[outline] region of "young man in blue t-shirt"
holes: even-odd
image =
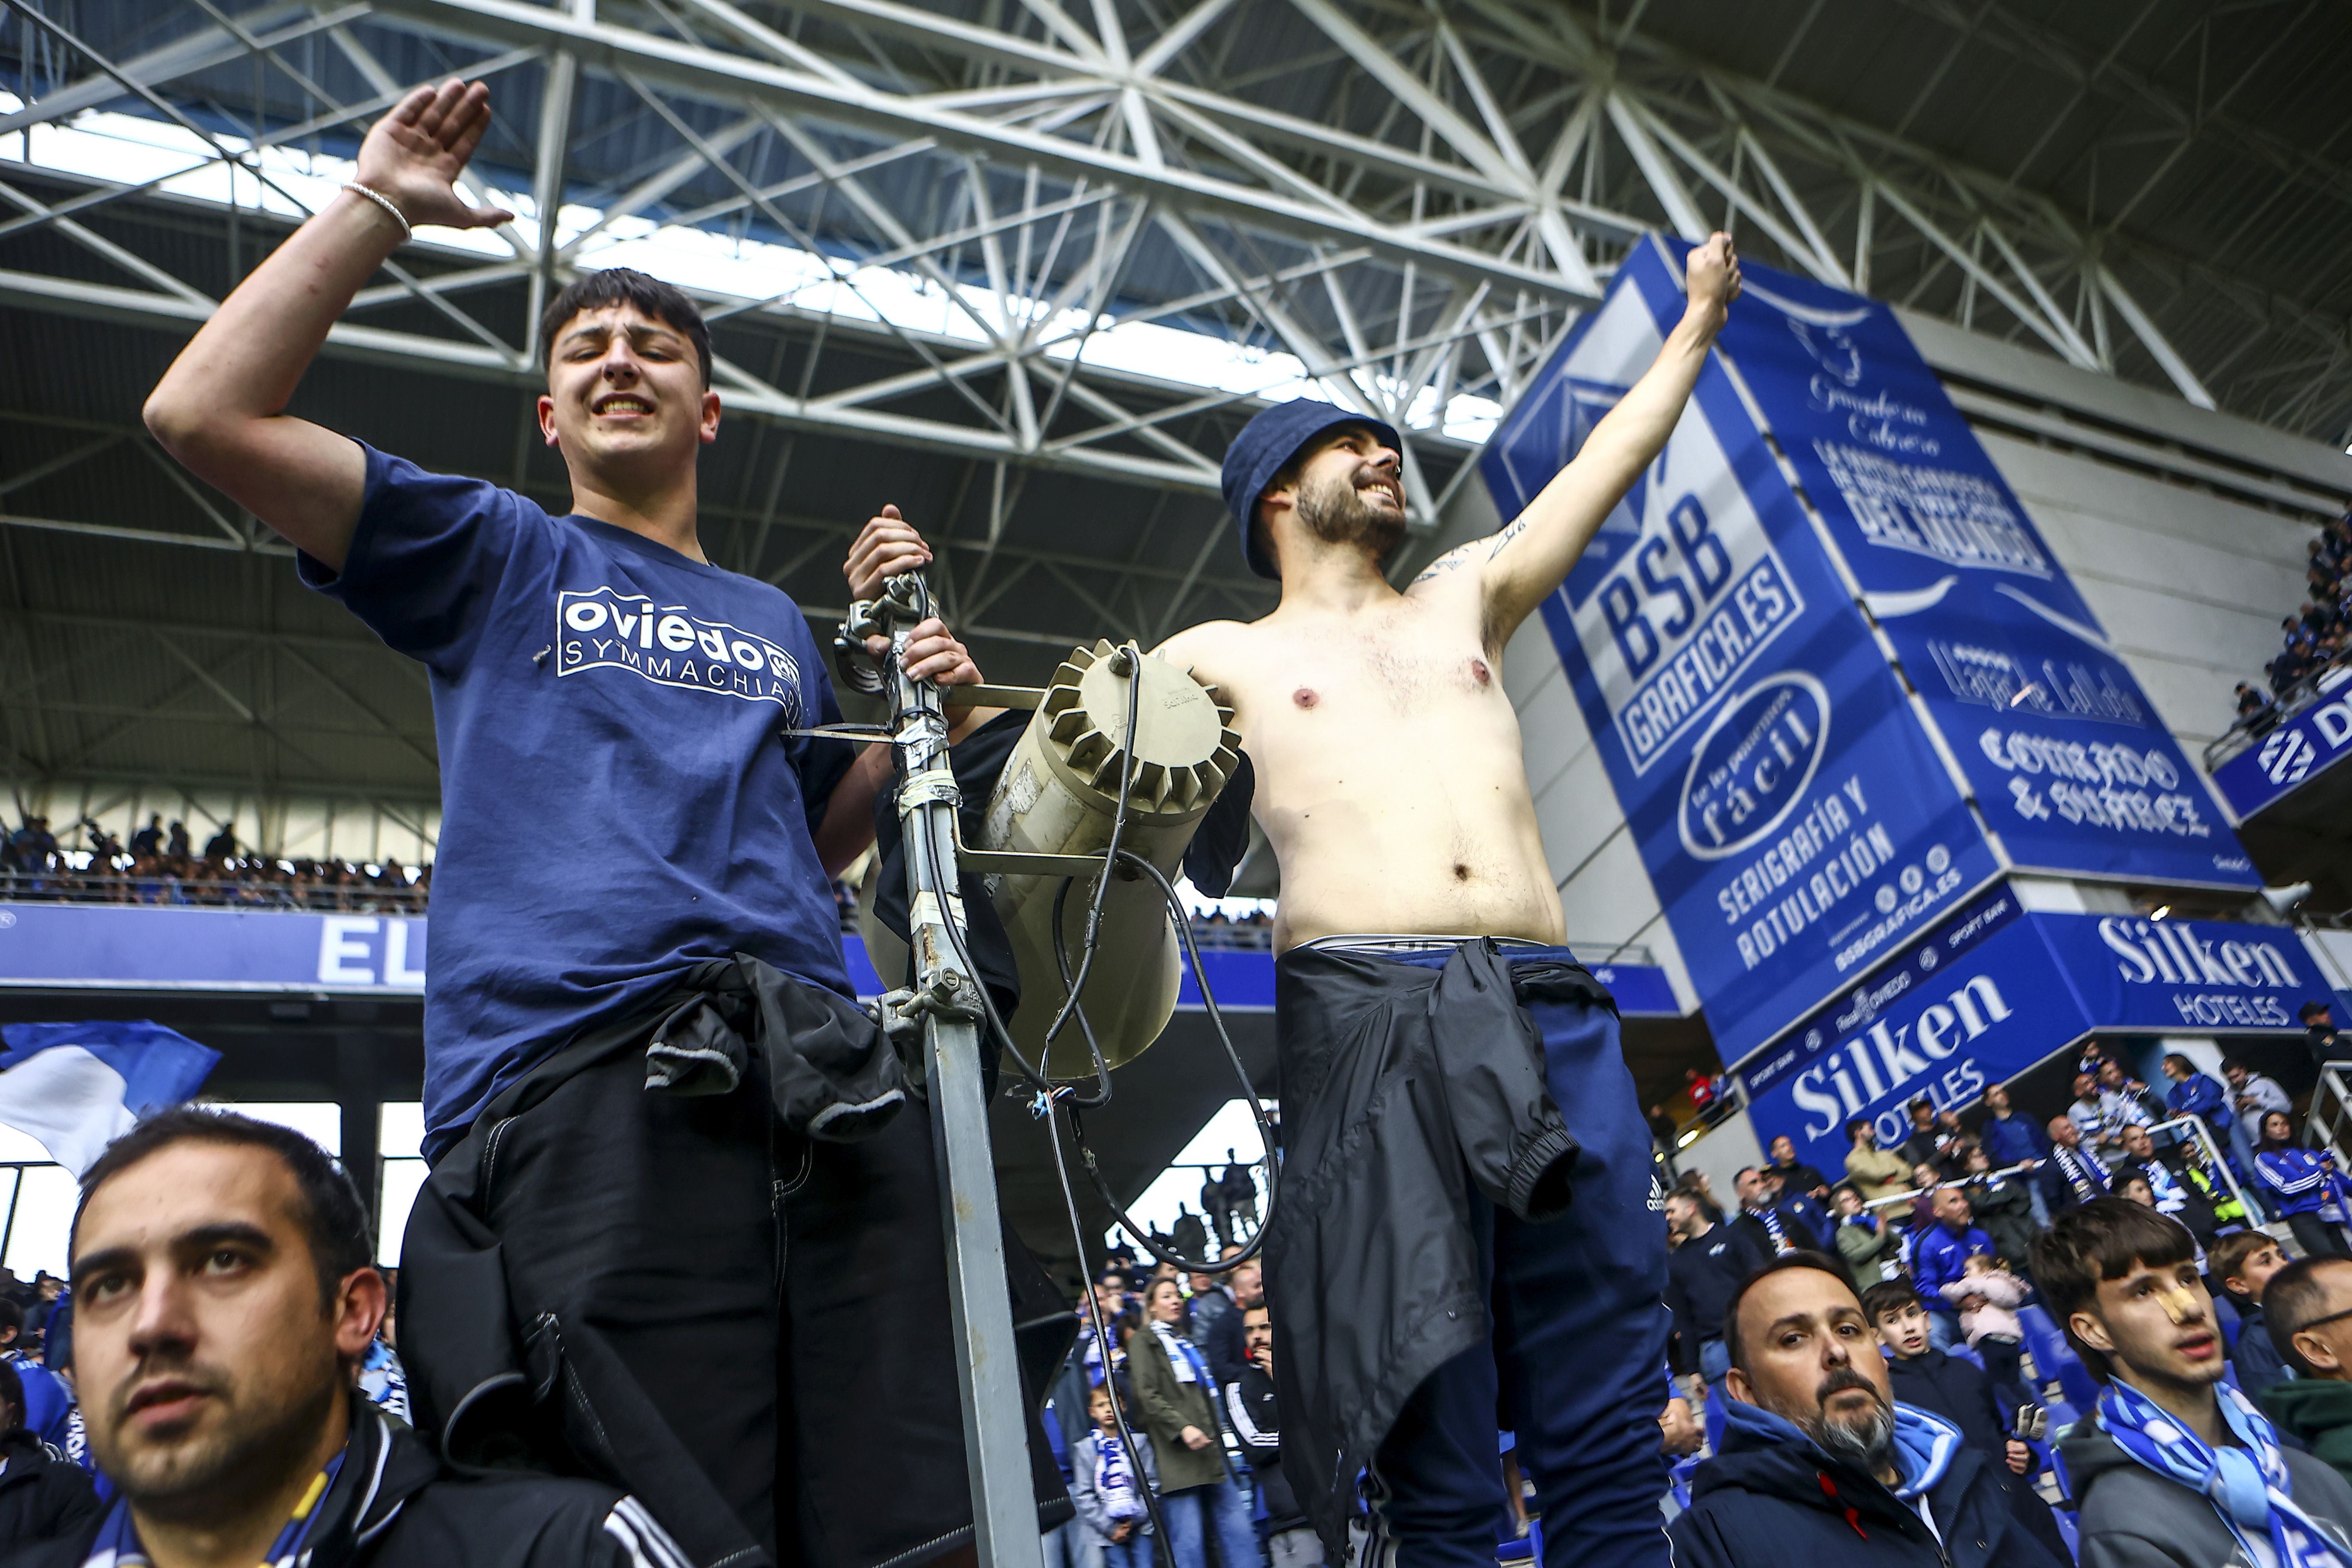
[[[538,1392],[522,1433],[643,1496],[698,1565],[768,1557],[866,1568],[952,1551],[971,1524],[928,1125],[919,1112],[856,1144],[807,1141],[757,1086],[665,1094],[644,1048],[664,1016],[718,986],[710,1018],[740,1023],[772,1057],[799,1037],[772,1022],[796,1005],[856,1026],[829,879],[867,846],[888,752],[794,733],[839,717],[822,657],[801,611],[779,589],[709,564],[698,540],[697,456],[719,432],[707,328],[683,293],[624,269],[583,276],[544,314],[539,429],[570,470],[573,502],[563,517],[484,480],[435,474],[283,411],[336,319],[415,224],[488,227],[509,215],[468,205],[452,186],[489,122],[487,89],[455,81],[414,92],[367,133],[352,184],[282,244],[213,314],[152,394],[146,420],[172,454],[298,546],[300,575],[430,672],[444,801],[425,1011],[425,1150],[436,1169],[425,1207],[490,1262],[472,1275],[420,1257],[414,1222],[401,1310],[421,1414],[445,1423],[492,1384],[452,1373],[450,1357],[524,1333],[510,1353]],[[914,633],[908,671],[946,684],[980,680],[968,654],[936,619]],[[860,551],[860,582],[922,564],[928,552],[889,540]],[[550,874],[544,844],[591,847]]]

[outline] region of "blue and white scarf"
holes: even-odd
[[[1772,1240],[1776,1253],[1786,1253],[1793,1249],[1787,1238],[1781,1218],[1776,1209],[1769,1207],[1750,1211],[1751,1215],[1762,1224]]]
[[[1191,1342],[1178,1335],[1169,1324],[1155,1321],[1150,1327],[1167,1352],[1174,1376],[1181,1383],[1199,1384],[1205,1392],[1213,1388],[1214,1381],[1200,1353]]]
[[[2072,1147],[2059,1146],[2053,1152],[2053,1158],[2078,1201],[2086,1202],[2108,1194],[2110,1184],[2104,1170]]]
[[[1107,1517],[1113,1519],[1139,1518],[1147,1511],[1138,1494],[1135,1473],[1129,1461],[1124,1446],[1116,1432],[1107,1434],[1096,1432],[1097,1464],[1095,1487],[1102,1499]]]
[[[2256,1557],[2246,1532],[2263,1531],[2282,1568],[2352,1568],[2352,1560],[2291,1498],[2292,1482],[2273,1426],[2240,1391],[2224,1384],[2216,1386],[2221,1414],[2242,1447],[2213,1449],[2140,1392],[2119,1381],[2111,1383],[2097,1403],[2099,1426],[2133,1460],[2206,1498],[2249,1557]]]
[[[1944,1478],[1964,1442],[1959,1428],[1939,1416],[1898,1402],[1894,1405],[1894,1462],[1899,1477],[1893,1494],[1906,1503],[1932,1490]],[[1796,1424],[1757,1405],[1729,1399],[1725,1411],[1727,1426],[1772,1440],[1803,1445],[1822,1462],[1828,1462],[1828,1455]]]

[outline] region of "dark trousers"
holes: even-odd
[[[587,1468],[631,1489],[705,1565],[730,1513],[770,1558],[786,1567],[866,1568],[917,1563],[970,1541],[971,1515],[929,1116],[915,1103],[874,1138],[845,1145],[804,1141],[780,1125],[755,1074],[726,1096],[686,1097],[645,1090],[643,1053],[625,1049],[564,1077],[487,1129],[474,1204],[500,1247],[514,1314],[541,1349],[552,1339],[570,1387],[564,1438]],[[1069,1318],[1032,1259],[1008,1238],[1024,1369],[1033,1412],[1069,1340]],[[1071,1513],[1034,1419],[1031,1458],[1046,1526]]]
[[[2340,1225],[2323,1220],[2316,1213],[2291,1213],[2287,1217],[2293,1234],[2306,1256],[2316,1258],[2352,1258],[2352,1248],[2347,1248]]]
[[[1515,1431],[1519,1464],[1536,1486],[1547,1568],[1665,1568],[1670,1560],[1659,1504],[1668,1482],[1656,1419],[1668,1396],[1664,1373],[1668,1319],[1662,1301],[1667,1250],[1649,1135],[1621,1048],[1617,1018],[1592,1005],[1539,1003],[1528,1008],[1545,1045],[1548,1087],[1581,1150],[1574,1173],[1574,1199],[1564,1217],[1542,1224],[1521,1221],[1471,1192],[1472,1217],[1490,1289],[1490,1343],[1445,1363],[1415,1391],[1379,1452],[1374,1468],[1380,1513],[1404,1568],[1491,1568],[1505,1508],[1497,1420]],[[1512,961],[1569,958],[1565,950],[1514,946],[1504,950]],[[1448,953],[1397,956],[1438,969]]]

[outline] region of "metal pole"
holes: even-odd
[[[961,1352],[956,1359],[980,1568],[1042,1568],[1043,1561],[990,1135],[980,1062],[978,978],[966,973],[957,951],[966,928],[958,887],[953,826],[956,799],[948,763],[947,722],[936,687],[908,680],[902,673],[915,597],[894,579],[890,679],[909,900],[909,935],[916,969],[915,1008],[924,1013],[929,1100],[939,1162],[951,1321]]]
[[[13,1240],[13,1230],[26,1167],[19,1163],[15,1168],[16,1180],[12,1189],[5,1226],[0,1226],[0,1267],[5,1267],[10,1246]]]

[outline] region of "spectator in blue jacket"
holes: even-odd
[[[86,1468],[89,1463],[81,1418],[73,1392],[64,1378],[23,1347],[24,1310],[16,1302],[0,1298],[0,1361],[14,1366],[21,1381],[23,1395],[18,1412],[20,1424],[42,1440]]]
[[[1978,1131],[1978,1138],[1994,1171],[2026,1166],[2021,1182],[2028,1193],[2031,1214],[2037,1231],[2047,1226],[2049,1216],[2039,1168],[2052,1150],[2049,1136],[2032,1118],[2015,1110],[2005,1085],[1994,1084],[1986,1089],[1983,1098],[1988,1114]]]
[[[2345,1183],[2330,1153],[2297,1145],[2295,1121],[2288,1112],[2274,1110],[2264,1113],[2259,1125],[2261,1137],[2254,1158],[2256,1178],[2272,1209],[2284,1216],[2306,1256],[2352,1258],[2352,1248],[2345,1241],[2342,1226],[2347,1216]]]
[[[1965,1342],[1957,1310],[1941,1296],[1943,1285],[1964,1278],[1969,1256],[1994,1257],[1997,1249],[1987,1232],[1974,1226],[1972,1209],[1965,1194],[1957,1186],[1944,1186],[1934,1193],[1931,1206],[1935,1223],[1925,1230],[1915,1245],[1912,1264],[1915,1283],[1927,1308],[1931,1343],[1936,1350],[1946,1351]]]
[[[2162,1058],[2161,1068],[2174,1085],[2167,1093],[2165,1104],[2171,1118],[2193,1114],[2201,1120],[2219,1142],[2225,1142],[2234,1117],[2229,1104],[2229,1096],[2220,1082],[2199,1070],[2187,1056],[2172,1052]]]
[[[2264,1117],[2271,1111],[2292,1112],[2292,1101],[2276,1079],[2252,1070],[2245,1062],[2233,1057],[2225,1057],[2221,1063],[2223,1078],[2230,1089],[2233,1118],[2230,1143],[2249,1194],[2266,1215],[2270,1207],[2268,1195],[2255,1173],[2254,1159]]]
[[[2047,1134],[2032,1119],[2015,1110],[2006,1087],[1996,1083],[1986,1089],[1983,1098],[1988,1114],[1977,1135],[1997,1169],[2035,1163],[2046,1158],[2052,1147]]]

